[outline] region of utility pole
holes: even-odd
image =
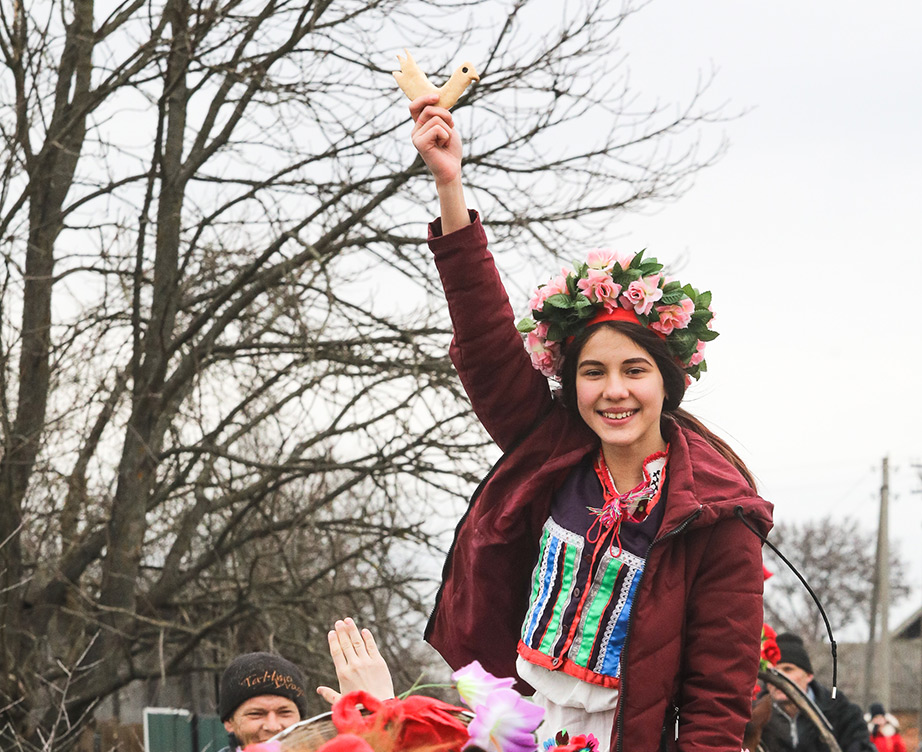
[[[890,593],[889,566],[889,514],[888,510],[889,500],[889,466],[888,457],[883,458],[879,530],[879,547],[878,551],[879,561],[878,567],[880,574],[881,635],[880,644],[879,673],[880,701],[888,711],[891,709],[890,676],[891,659],[889,619]]]
[[[868,707],[871,702],[880,701],[889,712],[890,708],[890,664],[889,605],[890,595],[889,572],[889,535],[888,531],[889,477],[889,468],[888,457],[883,459],[878,532],[870,615],[870,631],[865,656],[864,695],[864,707]],[[878,611],[881,617],[881,634],[879,650],[875,651],[877,647],[875,638]]]
[[[920,664],[920,680],[919,715],[917,728],[921,740],[922,738],[922,664]],[[913,466],[919,476],[920,483],[922,483],[922,464],[914,464]],[[918,638],[920,651],[920,659],[922,659],[922,630],[920,630],[920,634]],[[922,488],[913,490],[912,494],[917,494],[922,493]]]
[[[872,584],[872,591],[869,618],[869,634],[865,652],[863,699],[862,705],[866,708],[873,702],[877,700],[873,695],[874,690],[874,663],[876,643],[876,631],[879,599],[880,593],[880,570],[881,528],[879,523],[877,534]]]

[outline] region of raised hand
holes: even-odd
[[[434,177],[439,197],[442,223],[442,233],[447,234],[469,225],[471,221],[464,198],[461,177],[462,143],[460,135],[455,128],[451,113],[446,109],[437,106],[438,97],[435,93],[416,98],[409,106],[414,122],[412,141]]]
[[[318,687],[316,692],[332,705],[344,694],[361,689],[382,700],[394,698],[393,682],[388,668],[376,645],[373,635],[368,629],[359,630],[353,618],[335,621],[334,628],[328,634],[329,648],[339,682],[339,693],[327,686]]]
[[[437,106],[438,94],[428,94],[413,100],[410,105],[410,112],[414,122],[412,141],[432,173],[437,184],[447,184],[461,177],[462,140],[454,125],[453,117],[447,109]]]

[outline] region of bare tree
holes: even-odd
[[[563,12],[554,26],[529,37],[521,21],[532,2],[409,0],[118,0],[53,0],[33,5],[16,0],[0,5],[0,254],[0,612],[0,748],[67,749],[98,701],[134,680],[216,668],[234,651],[271,642],[317,672],[317,636],[346,608],[377,617],[396,643],[409,615],[426,610],[420,590],[436,567],[420,566],[436,533],[448,526],[486,460],[485,438],[473,423],[445,357],[448,327],[421,232],[431,190],[422,165],[407,146],[406,108],[388,73],[393,53],[408,39],[436,77],[476,45],[483,80],[458,105],[456,117],[468,136],[467,177],[500,253],[527,246],[541,255],[578,244],[634,203],[677,196],[716,153],[699,154],[696,127],[715,119],[696,90],[684,107],[644,107],[629,86],[616,39],[635,8],[595,0]]]
[[[860,528],[855,519],[829,517],[800,523],[779,523],[772,531],[771,540],[797,568],[816,593],[835,632],[856,624],[867,624],[870,611],[876,550],[875,535]],[[765,604],[766,620],[777,632],[794,632],[809,642],[817,643],[826,639],[826,629],[818,608],[799,580],[773,553],[765,549],[766,566],[775,574],[766,586]],[[895,551],[891,557],[891,604],[909,595],[905,564]]]

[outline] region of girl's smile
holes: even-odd
[[[608,465],[628,463],[639,471],[642,462],[647,456],[666,447],[659,428],[665,394],[662,375],[649,353],[624,334],[608,327],[600,327],[586,342],[580,353],[576,373],[576,390],[578,410],[585,423],[600,437]]]

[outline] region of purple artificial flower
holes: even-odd
[[[524,699],[515,690],[504,688],[492,691],[486,703],[475,707],[475,715],[468,728],[470,740],[466,746],[476,746],[488,752],[536,752],[537,744],[534,733],[544,717],[544,709]]]
[[[510,689],[513,685],[515,680],[511,678],[500,679],[485,671],[479,662],[475,660],[452,674],[451,678],[455,681],[457,690],[463,702],[472,709],[484,704],[488,696],[493,692],[500,689]]]

